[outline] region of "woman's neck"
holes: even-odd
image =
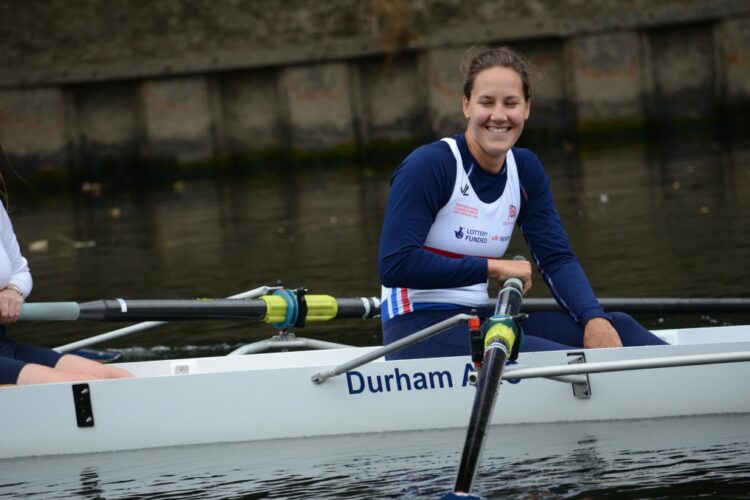
[[[487,172],[495,174],[499,173],[502,169],[505,161],[506,154],[503,154],[499,157],[494,157],[488,154],[473,138],[468,132],[465,133],[468,149],[481,168]]]

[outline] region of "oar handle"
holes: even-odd
[[[79,319],[80,309],[79,304],[75,302],[52,302],[46,303],[43,302],[39,303],[24,303],[18,320],[27,321],[40,321],[63,320],[75,320]]]

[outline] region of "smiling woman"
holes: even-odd
[[[467,122],[466,139],[470,150],[481,167],[488,172],[497,173],[502,169],[507,151],[517,142],[521,135],[524,125],[530,114],[531,104],[527,79],[511,67],[495,66],[473,75],[473,89],[470,87],[463,100],[463,111]]]
[[[393,174],[380,247],[379,268],[382,285],[382,315],[384,343],[388,344],[455,314],[477,310],[482,319],[489,317],[487,288],[489,279],[501,282],[513,276],[522,280],[525,293],[531,287],[532,265],[526,261],[503,259],[515,224],[521,230],[540,273],[559,304],[568,313],[535,313],[523,324],[526,335],[523,351],[664,344],[625,313],[606,313],[599,304],[579,262],[573,253],[552,198],[548,177],[538,157],[528,149],[515,147],[532,109],[528,64],[521,55],[506,47],[483,50],[464,63],[463,111],[467,124],[465,132],[415,149]],[[466,325],[460,325],[391,355],[391,359],[468,355],[469,344]]]

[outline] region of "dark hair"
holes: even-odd
[[[10,211],[9,202],[9,198],[4,176],[0,170],[0,201],[5,205],[6,211]],[[12,169],[12,165],[9,157],[1,141],[0,144],[0,154],[9,168]]]
[[[529,65],[523,56],[517,52],[507,47],[499,47],[495,48],[486,48],[477,53],[475,49],[470,49],[462,65],[463,87],[463,93],[467,100],[470,98],[476,76],[482,71],[494,67],[502,67],[511,69],[518,73],[522,81],[523,91],[525,99],[529,100],[531,96],[529,72]]]

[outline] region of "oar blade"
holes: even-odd
[[[443,495],[440,500],[482,500],[482,497],[474,495],[467,493],[454,492]]]

